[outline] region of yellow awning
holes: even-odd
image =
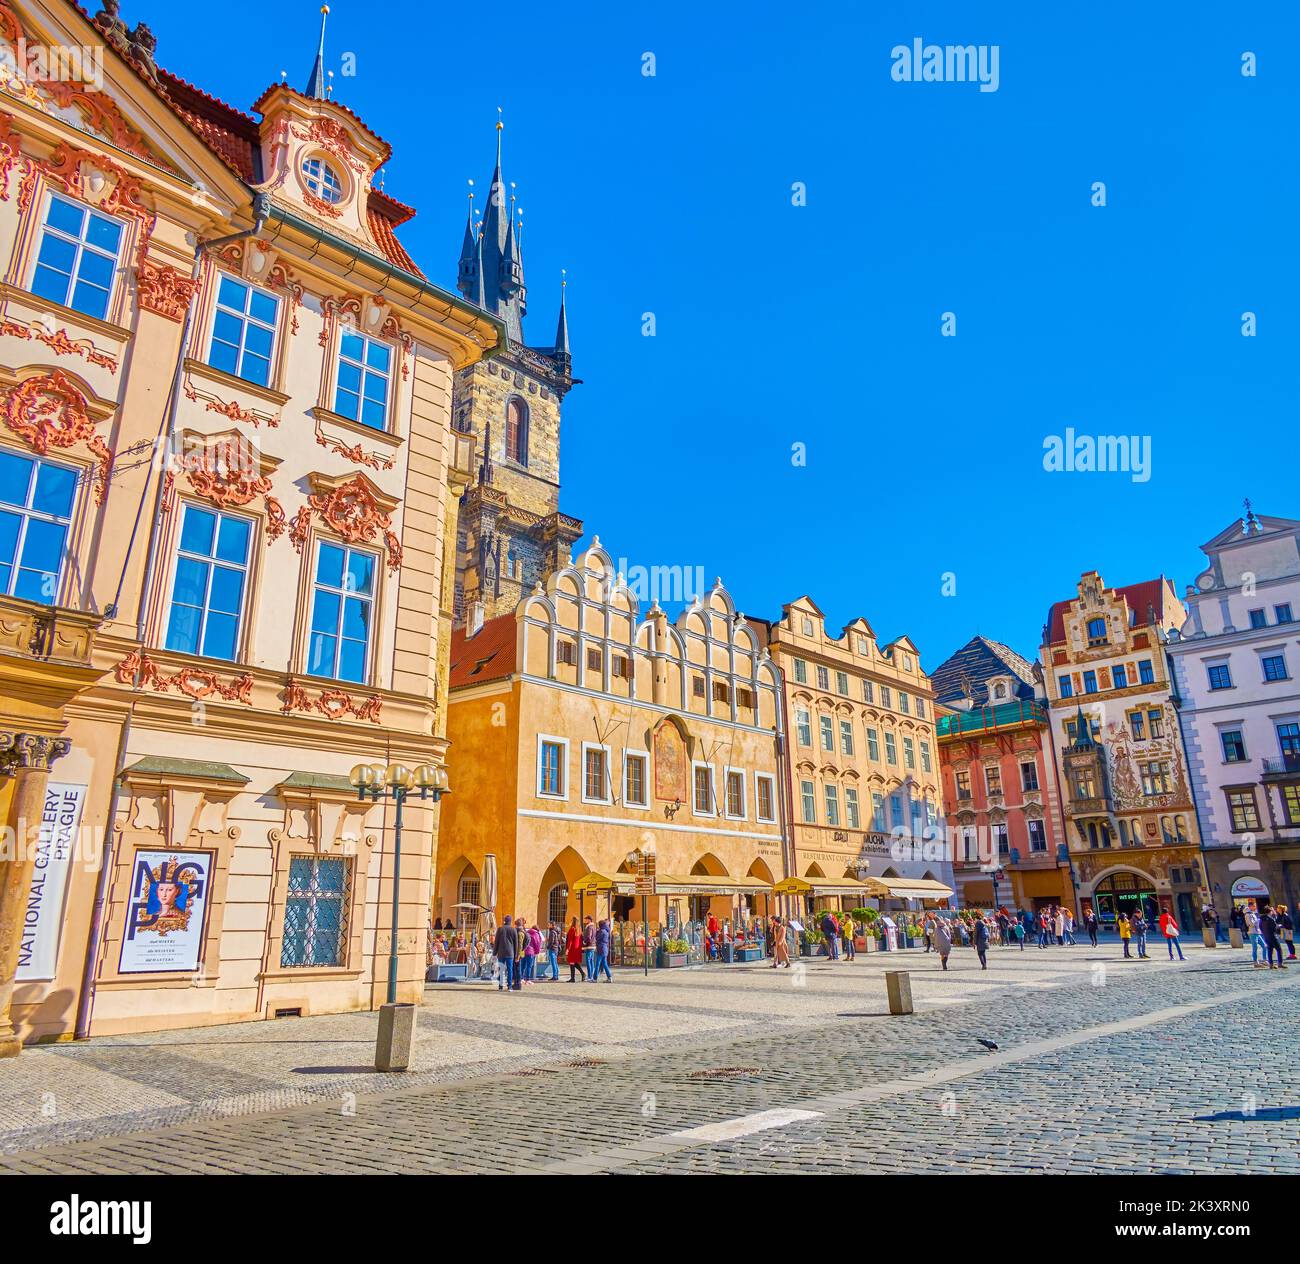
[[[869,895],[879,898],[916,899],[936,900],[947,899],[953,895],[953,890],[942,883],[931,879],[885,878],[869,877],[864,884]]]
[[[588,894],[614,892],[629,894],[634,891],[635,881],[632,875],[618,875],[612,878],[596,872],[590,872],[573,883],[569,889],[572,894]]]
[[[870,894],[865,884],[857,880],[846,878],[808,878],[790,877],[776,884],[772,889],[774,894],[831,895],[855,895],[865,896]]]
[[[680,876],[657,874],[655,882],[655,895],[704,895],[749,894],[770,891],[771,885],[758,878],[705,875]],[[629,895],[636,893],[635,875],[621,873],[611,877],[592,871],[570,885],[570,891],[575,894],[615,893]]]

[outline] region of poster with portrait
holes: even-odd
[[[119,973],[195,972],[198,968],[204,936],[208,889],[213,861],[211,852],[137,851],[134,856]]]

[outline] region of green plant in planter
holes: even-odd
[[[872,923],[879,918],[879,910],[866,907],[860,907],[852,910],[851,915],[854,921],[860,925]]]
[[[662,946],[663,951],[669,954],[676,955],[686,955],[689,951],[689,943],[684,939],[673,939],[669,938],[664,940]]]

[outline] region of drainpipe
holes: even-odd
[[[779,771],[783,770],[784,775],[777,777],[782,800],[783,846],[786,877],[795,877],[793,801],[792,776],[788,737],[788,726],[789,714],[787,709],[786,680],[784,669],[773,659],[773,664],[778,670],[779,690],[780,726],[778,732],[774,735]],[[788,919],[791,900],[787,899],[783,915]]]
[[[168,450],[173,436],[181,389],[184,361],[192,330],[194,303],[192,299],[187,309],[179,345],[168,402],[158,437],[160,452]],[[147,616],[164,507],[165,478],[160,476],[156,493],[152,530],[150,535],[137,624],[137,638],[142,644],[145,638]],[[205,254],[212,249],[255,236],[263,231],[270,215],[271,203],[269,193],[257,193],[252,202],[254,222],[250,228],[197,244],[191,280],[198,281]],[[132,544],[139,521],[139,513],[132,530]],[[117,602],[116,598],[112,609],[115,614]]]

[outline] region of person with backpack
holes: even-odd
[[[493,952],[497,965],[497,976],[498,990],[507,991],[511,990],[517,946],[517,934],[510,915],[506,915],[494,938],[493,945]]]
[[[559,975],[559,955],[563,948],[563,939],[559,925],[554,921],[550,921],[546,936],[546,960],[550,970],[549,976],[543,975],[544,980],[549,977],[549,981],[558,981]]]

